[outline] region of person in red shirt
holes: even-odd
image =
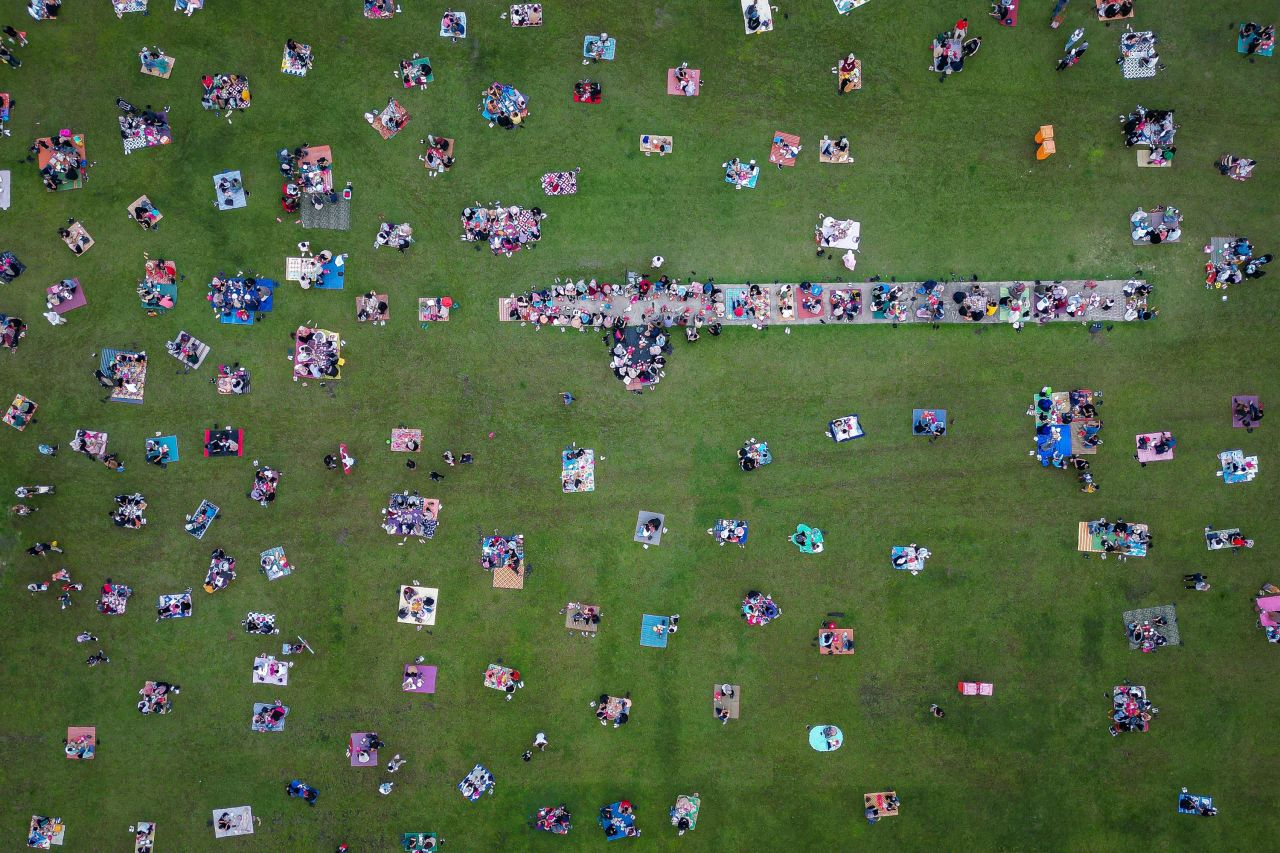
[[[968,23],[967,18],[961,18],[956,22],[954,30],[954,37],[963,40],[967,33]]]

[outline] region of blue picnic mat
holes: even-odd
[[[644,614],[642,620],[640,643],[643,647],[666,648],[668,643],[667,629],[670,625],[670,617]],[[660,627],[662,631],[655,631]]]
[[[313,283],[313,287],[319,289],[332,289],[339,290],[344,288],[345,255],[337,255],[330,261],[320,267],[320,274]]]
[[[180,458],[178,448],[178,440],[176,435],[171,435],[151,439],[149,440],[168,448],[168,463],[178,462]]]
[[[220,210],[241,208],[247,206],[247,195],[244,189],[241,172],[236,169],[213,175],[212,181],[215,192],[215,202]],[[219,182],[223,177],[237,181],[240,185],[230,193],[230,203],[225,203],[218,187]]]

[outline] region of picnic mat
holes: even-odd
[[[675,96],[686,96],[686,94],[682,88],[676,77],[676,68],[670,68],[667,74],[667,94]],[[695,97],[700,94],[700,69],[687,69],[687,73],[693,81],[694,89],[693,93],[687,96]]]
[[[350,201],[340,195],[338,202],[326,202],[317,210],[313,204],[305,203],[301,205],[301,224],[304,229],[316,229],[345,231],[350,230]]]
[[[403,671],[402,691],[428,694],[432,694],[436,691],[437,675],[437,667],[433,665],[405,664]]]
[[[592,623],[575,621],[575,615],[583,614],[589,610],[597,616],[601,616],[601,611],[598,606],[583,603],[575,607],[568,607],[565,611],[565,626],[569,631],[585,632],[595,636],[599,625]]]
[[[435,588],[406,585],[401,585],[397,608],[397,621],[406,624],[431,626],[435,624],[438,606],[439,590]],[[425,602],[426,597],[432,599],[432,604],[428,606]],[[404,616],[399,615],[401,610],[405,611]]]
[[[144,398],[147,361],[137,361],[119,364],[120,375],[126,383],[136,384],[136,390],[130,391],[124,386],[114,388],[110,396],[111,401],[135,404],[141,404]],[[144,354],[105,348],[101,351],[100,364],[100,370],[114,376],[118,374],[108,371],[108,365],[112,365],[116,356],[120,354],[129,355],[144,355]]]
[[[577,176],[579,169],[568,171],[542,174],[541,183],[544,193],[549,196],[564,196],[577,194]]]
[[[390,448],[394,452],[419,452],[421,448],[423,435],[421,429],[394,428],[391,432]],[[410,442],[417,442],[414,447],[410,450]]]
[[[1237,395],[1232,397],[1232,424],[1233,428],[1246,428],[1242,418],[1235,413],[1236,404],[1244,404],[1246,407],[1251,404],[1259,405],[1260,397],[1253,395]],[[1253,422],[1249,428],[1253,428],[1259,425],[1260,422]]]
[[[792,156],[785,156],[782,150],[783,142],[792,148],[800,147],[800,137],[779,131],[774,134],[773,141],[769,157],[769,162],[784,166],[795,166],[796,158]]]
[[[665,518],[663,514],[644,511],[639,511],[633,541],[648,544],[656,545],[660,544]],[[657,520],[658,526],[651,537],[644,537],[644,525],[651,520]]]
[[[215,202],[218,208],[222,210],[244,208],[247,204],[247,194],[244,187],[241,172],[236,169],[213,175],[212,180],[215,192]],[[239,185],[230,191],[228,196],[224,198],[219,189],[219,181],[224,178],[233,181],[239,182]]]
[[[87,303],[87,298],[78,278],[71,278],[66,280],[74,283],[74,293],[72,298],[53,306],[51,310],[60,315],[86,305]],[[46,289],[46,293],[52,293],[58,289],[59,285],[54,285]]]
[[[504,566],[496,569],[492,572],[492,587],[496,589],[523,589],[525,572]]]
[[[733,693],[731,697],[716,697],[724,683],[713,684],[712,694],[713,708],[718,707],[724,708],[728,711],[730,719],[738,719],[740,716],[740,709],[741,687],[738,685],[729,685]]]
[[[1137,448],[1136,453],[1138,461],[1145,463],[1173,460],[1175,449],[1171,448],[1163,454],[1156,454],[1154,446],[1162,437],[1166,433],[1160,432],[1153,433],[1139,434],[1135,437],[1135,448],[1141,438],[1147,438],[1148,444],[1146,449]]]
[[[831,646],[825,646],[819,645],[819,654],[836,655],[854,654],[857,649],[853,646],[854,630],[850,628],[836,628],[832,629],[824,629],[819,633],[829,633],[833,635],[833,641]],[[851,645],[845,650],[845,640]]]
[[[1166,638],[1169,645],[1181,645],[1179,629],[1177,623],[1175,603],[1167,605],[1130,610],[1123,612],[1123,618],[1127,633],[1127,628],[1130,624],[1153,620],[1162,616],[1168,623],[1163,626],[1155,626],[1157,631]],[[1129,648],[1134,651],[1141,646],[1130,634],[1129,639]]]
[[[640,642],[641,647],[666,648],[668,644],[668,629],[670,625],[670,618],[666,616],[660,616],[648,614],[643,614],[642,619]]]

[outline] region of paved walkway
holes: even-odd
[[[556,286],[521,296],[499,299],[498,319],[579,328],[623,315],[634,326],[662,316],[673,322],[682,317],[700,316],[706,322],[718,321],[725,325],[887,324],[908,323],[976,323],[1121,322],[1152,318],[1145,296],[1124,296],[1125,280],[1080,280],[1032,282],[934,282],[930,288],[923,282],[837,283],[812,284],[806,292],[797,284],[762,284],[754,286],[746,284],[718,284],[715,298],[703,296],[701,285],[691,284],[676,292],[640,300],[637,274],[628,272],[628,282],[610,296],[578,296],[573,285]]]

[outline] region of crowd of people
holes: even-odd
[[[1132,62],[1138,69],[1151,74],[1162,67],[1157,49],[1158,40],[1153,31],[1135,31],[1130,25],[1121,36],[1120,45],[1120,51],[1121,55],[1117,62],[1122,65],[1126,62]]]
[[[513,86],[494,81],[486,90],[478,109],[491,127],[498,126],[509,130],[519,128],[527,118],[529,110],[528,99]]]
[[[295,343],[293,372],[295,380],[302,378],[329,379],[340,379],[341,339],[337,333],[301,325],[293,335]]]
[[[403,254],[413,242],[413,227],[408,223],[392,223],[383,221],[380,225],[373,244],[373,248],[377,249],[383,246],[389,246],[396,249]]]
[[[1227,153],[1223,155],[1215,164],[1221,174],[1238,181],[1245,181],[1250,178],[1257,164],[1256,160]]]
[[[1154,245],[1166,242],[1177,242],[1181,236],[1181,225],[1183,217],[1179,210],[1170,206],[1161,205],[1150,211],[1139,208],[1130,216],[1131,230],[1131,237],[1134,242],[1147,243]]]
[[[107,578],[101,586],[99,597],[96,603],[96,609],[105,615],[121,615],[126,612],[128,599],[132,597],[133,589],[125,585],[114,583],[111,578]],[[96,637],[91,636],[84,641],[96,641]]]
[[[1150,721],[1160,712],[1147,698],[1145,687],[1127,683],[1113,687],[1112,694],[1112,709],[1110,733],[1113,736],[1129,732],[1144,732],[1148,730]]]
[[[430,177],[438,175],[451,169],[454,164],[453,151],[454,153],[453,141],[447,137],[429,135],[419,142],[425,146],[425,152],[418,158],[424,163]]]
[[[278,470],[264,466],[256,470],[251,489],[247,496],[264,507],[275,500],[281,474]]]
[[[780,610],[770,595],[761,593],[757,591],[749,591],[744,597],[741,607],[741,615],[748,625],[764,625],[780,616]]]
[[[1263,25],[1252,22],[1245,22],[1241,24],[1238,38],[1244,54],[1251,57],[1257,54],[1269,55],[1273,52],[1275,44],[1275,25]]]
[[[1142,556],[1151,550],[1153,546],[1151,534],[1147,525],[1126,522],[1123,518],[1118,518],[1114,521],[1108,521],[1105,517],[1087,523],[1087,531],[1099,540],[1098,544],[1103,560],[1114,553],[1119,560],[1131,556]]]
[[[251,98],[248,78],[242,75],[232,74],[206,75],[200,79],[204,90],[201,103],[202,107],[207,110],[226,110],[228,115],[234,110],[247,109],[251,103]]]
[[[1174,110],[1150,109],[1138,105],[1129,114],[1119,116],[1123,127],[1126,148],[1141,145],[1149,147],[1154,151],[1167,148],[1172,145],[1179,125],[1174,123]]]
[[[414,52],[410,58],[399,62],[398,74],[405,89],[410,89],[417,87],[424,92],[433,78],[433,72],[429,59],[422,57],[420,53]]]
[[[48,137],[37,140],[32,146],[40,165],[39,170],[42,181],[47,190],[54,191],[68,184],[75,185],[85,180],[92,164],[87,160],[83,137],[63,128],[56,138]]]
[[[952,29],[935,35],[932,45],[932,59],[928,70],[940,74],[939,81],[943,82],[950,74],[962,72],[965,60],[977,53],[983,40],[979,37],[968,38],[968,20],[961,17]]]
[[[571,821],[571,814],[565,804],[539,808],[533,825],[536,829],[566,836],[572,828]]]
[[[1214,249],[1212,244],[1205,250],[1212,255],[1205,265],[1206,279],[1206,288],[1224,290],[1247,279],[1257,279],[1266,275],[1266,267],[1273,259],[1272,253],[1256,254],[1249,237],[1231,237],[1220,249]]]
[[[210,594],[227,588],[236,577],[235,567],[237,561],[221,548],[215,548],[211,553],[210,565],[203,586],[204,590]]]
[[[757,468],[772,463],[772,458],[767,443],[758,441],[754,438],[749,438],[737,452],[738,465],[744,472],[753,470]]]
[[[541,237],[541,221],[546,215],[538,208],[525,209],[518,206],[504,206],[498,201],[491,207],[485,207],[478,202],[473,206],[465,208],[461,216],[463,231],[461,238],[463,242],[487,242],[494,255],[503,254],[509,257],[524,248],[532,248]]]
[[[496,534],[482,538],[480,564],[485,570],[490,572],[500,569],[505,569],[520,573],[524,568],[524,538],[522,534],[504,536]]]
[[[301,44],[289,37],[285,44],[282,62],[282,70],[289,74],[304,75],[312,67],[313,59],[311,45]]]
[[[109,515],[114,525],[122,528],[139,529],[148,523],[145,514],[147,502],[142,494],[138,493],[115,495],[116,508],[110,511]]]
[[[135,147],[146,147],[167,144],[172,140],[167,110],[153,111],[149,105],[139,110],[124,102],[117,102],[128,108],[119,118],[120,134],[125,143],[125,150],[127,154]]]
[[[147,465],[154,465],[162,469],[169,466],[169,462],[173,462],[173,444],[158,438],[148,438],[142,449]]]
[[[78,279],[68,278],[58,282],[46,291],[46,306],[51,310],[70,302],[77,301],[82,294]]]
[[[318,210],[326,204],[335,204],[340,200],[334,188],[331,159],[324,155],[314,156],[306,144],[291,149],[281,149],[277,154],[280,171],[285,179],[281,198],[282,208],[287,212],[296,212],[304,195],[313,208]]]
[[[753,188],[759,176],[760,168],[753,158],[744,164],[740,159],[736,157],[722,163],[725,181],[733,185],[735,189],[739,190],[745,187]]]
[[[19,260],[15,253],[7,250],[0,253],[0,283],[8,284],[13,282],[26,270],[26,266]]]
[[[410,491],[391,493],[387,506],[382,512],[384,519],[381,526],[388,534],[404,537],[414,536],[424,538],[432,538],[438,526],[439,501],[423,498],[416,490]]]
[[[1165,631],[1171,625],[1165,616],[1158,615],[1151,618],[1128,623],[1126,629],[1130,641],[1134,644],[1144,653],[1152,653],[1170,643]]]
[[[244,277],[232,277],[214,276],[211,281],[207,298],[214,310],[214,316],[221,318],[233,318],[240,321],[246,321],[263,307],[272,297],[272,288],[254,276]]]
[[[147,681],[138,693],[143,697],[137,704],[138,711],[144,715],[155,714],[167,714],[173,711],[172,697],[180,694],[180,686],[164,681]]]

